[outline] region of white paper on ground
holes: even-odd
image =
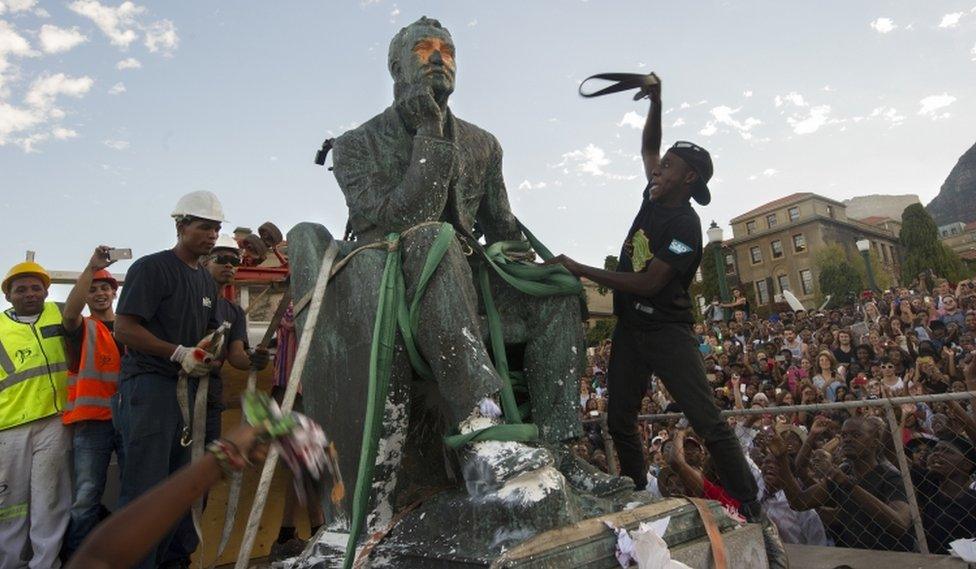
[[[961,558],[968,563],[972,563],[976,562],[976,540],[969,538],[964,539],[957,539],[950,543],[950,552]]]

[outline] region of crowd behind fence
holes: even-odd
[[[898,415],[920,405],[969,403],[976,395],[976,391],[775,407],[725,410],[721,415],[731,421],[755,472],[765,512],[779,528],[787,542],[926,553],[947,553],[949,543],[955,539],[973,537],[976,529],[976,481],[972,467],[976,452],[963,441],[948,442],[932,438],[927,442],[907,441]],[[650,465],[648,491],[663,496],[686,494],[673,455],[682,454],[681,460],[688,461],[688,446],[702,448],[692,434],[685,434],[683,412],[639,415],[642,425],[675,425],[685,448],[676,454],[670,429],[657,429],[652,449],[659,445],[667,463]],[[607,428],[606,412],[584,417],[584,425],[597,428],[605,450],[608,472],[618,472],[613,444]],[[782,419],[801,412],[819,414],[821,425],[843,418],[839,425],[816,428],[808,434]],[[754,427],[742,419],[762,417],[775,414],[773,425]],[[710,474],[706,448],[702,449],[700,463],[691,465]],[[864,429],[854,429],[858,422],[868,426]],[[781,471],[785,463],[791,472]],[[868,436],[855,440],[864,431]],[[793,477],[792,484],[783,479]]]

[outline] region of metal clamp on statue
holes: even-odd
[[[447,101],[455,88],[455,48],[450,34],[438,21],[424,17],[399,31],[390,44],[388,64],[394,83],[394,104],[362,125],[337,137],[332,144],[333,170],[347,204],[355,242],[335,240],[321,224],[302,223],[288,233],[293,299],[313,290],[325,250],[334,242],[340,249],[311,343],[303,389],[305,409],[335,438],[343,480],[356,480],[352,501],[344,501],[331,529],[351,533],[344,566],[351,567],[357,548],[367,542],[373,558],[397,559],[395,566],[423,566],[422,558],[482,562],[538,533],[622,508],[635,498],[631,479],[609,476],[573,456],[569,445],[582,435],[578,411],[578,382],[586,362],[580,282],[561,267],[531,263],[532,252],[545,259],[553,256],[513,216],[503,179],[501,146],[492,134],[453,115]],[[297,329],[304,327],[305,312],[297,314]]]

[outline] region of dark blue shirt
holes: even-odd
[[[216,283],[205,267],[192,268],[178,258],[172,250],[166,250],[140,258],[128,269],[116,313],[138,317],[145,328],[159,339],[179,345],[194,346],[212,329],[216,328],[215,308],[218,295]],[[120,378],[124,379],[141,374],[153,373],[177,377],[180,366],[165,357],[159,357],[139,352],[129,347],[122,358]]]

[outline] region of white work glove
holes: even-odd
[[[210,364],[212,357],[206,350],[196,347],[188,347],[179,345],[170,357],[170,361],[180,364],[182,370],[190,376],[198,377],[206,375],[210,372]]]

